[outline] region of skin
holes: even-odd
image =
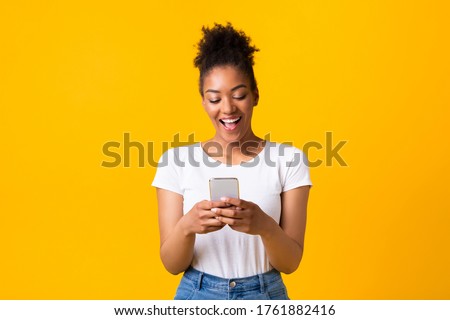
[[[174,275],[186,270],[192,262],[196,234],[203,234],[217,231],[228,224],[233,230],[259,236],[262,240],[271,265],[280,272],[291,273],[297,269],[302,258],[306,221],[307,204],[310,186],[304,186],[281,193],[281,217],[279,225],[256,204],[243,199],[223,198],[219,201],[204,200],[196,203],[187,214],[183,216],[183,197],[177,193],[157,188],[161,248],[160,253],[162,261],[166,269]],[[234,164],[249,160],[264,148],[263,140],[254,134],[251,127],[253,108],[258,104],[259,92],[251,89],[248,77],[233,66],[215,67],[204,79],[202,104],[216,131],[214,137],[202,143],[202,147],[210,141],[222,145],[223,154],[213,156],[204,148],[205,152],[218,161]],[[220,120],[224,118],[235,118],[242,117],[234,130],[226,130]],[[252,152],[247,150],[249,145]],[[235,148],[226,148],[230,145]]]
[[[211,142],[220,143],[223,154],[212,158],[225,163],[238,164],[244,161],[248,161],[263,149],[263,140],[254,134],[251,125],[253,109],[257,104],[259,99],[259,93],[257,89],[251,90],[250,82],[247,76],[235,68],[229,66],[213,68],[204,79],[202,104],[214,127],[216,132],[213,138],[201,144],[204,146]],[[226,130],[220,120],[224,118],[235,118],[241,117],[236,129],[232,131]],[[204,151],[209,154],[214,153],[207,150]]]

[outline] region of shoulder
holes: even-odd
[[[194,144],[188,145],[167,149],[162,155],[160,161],[160,163],[165,161],[170,163],[177,162],[183,162],[187,160],[189,156],[193,156],[196,151],[197,153],[197,150],[200,146],[199,142]]]
[[[312,185],[309,172],[309,164],[306,156],[303,151],[293,145],[281,143],[275,143],[273,152],[277,158],[279,174],[283,192],[305,185]]]
[[[295,159],[295,158],[302,159],[306,159],[304,152],[298,148],[290,144],[285,143],[271,142],[267,142],[270,143],[269,147],[271,158],[274,157],[273,158],[287,161],[291,161]]]
[[[270,159],[269,163],[279,168],[279,172],[282,177],[289,171],[307,170],[309,166],[308,160],[306,156],[302,150],[296,147],[291,144],[283,143],[271,142],[268,149],[269,157],[265,159]]]

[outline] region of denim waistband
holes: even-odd
[[[198,290],[202,287],[206,287],[223,291],[223,290],[243,291],[255,290],[260,289],[262,294],[263,293],[268,284],[278,281],[282,281],[280,273],[274,269],[265,273],[242,278],[222,278],[202,272],[191,267],[188,267],[183,276],[192,281]]]

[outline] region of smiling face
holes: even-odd
[[[253,107],[258,103],[258,90],[251,90],[250,82],[247,76],[237,68],[232,66],[220,66],[212,69],[204,79],[203,86],[203,94],[202,103],[216,130],[215,140],[222,143],[229,143],[238,141],[243,142],[251,140],[255,137],[251,128],[251,120],[253,111]]]

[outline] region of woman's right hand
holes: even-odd
[[[217,215],[210,210],[213,208],[220,208],[229,207],[230,205],[222,201],[212,201],[204,200],[195,204],[191,210],[183,217],[183,229],[186,235],[199,234],[204,234],[212,232],[217,231],[223,228],[226,224],[216,219]]]

